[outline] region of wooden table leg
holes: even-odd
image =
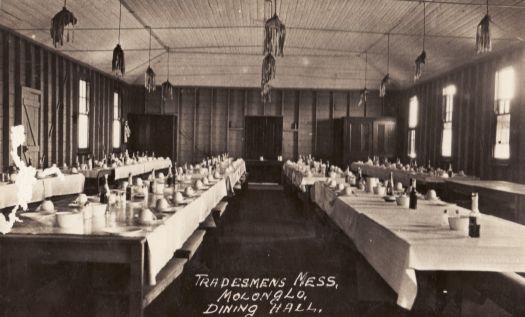
[[[144,266],[145,246],[143,242],[138,245],[134,245],[131,249],[131,254],[129,284],[129,312],[128,316],[137,317],[143,317],[143,297],[144,275]]]

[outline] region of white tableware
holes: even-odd
[[[353,194],[353,192],[350,186],[346,186],[344,189],[344,194],[345,196],[349,196]]]
[[[153,222],[151,221],[156,220],[156,216],[153,213],[149,208],[143,208],[140,213],[139,216],[139,223],[147,224]]]
[[[164,198],[161,198],[156,201],[156,207],[157,211],[162,212],[168,209],[169,207],[168,201]]]
[[[433,200],[437,199],[437,195],[435,190],[431,189],[427,191],[426,196],[425,195],[426,200]]]
[[[141,233],[142,232],[142,228],[132,227],[114,227],[110,228],[105,228],[104,231],[105,232],[112,235],[116,235],[128,237],[135,236]]]
[[[39,208],[40,211],[44,213],[53,213],[55,212],[55,208],[53,202],[49,200],[45,199],[41,204]]]
[[[407,208],[409,207],[409,203],[410,201],[409,197],[405,195],[401,195],[401,196],[396,197],[396,201],[397,205],[402,207]]]
[[[56,219],[58,227],[63,228],[82,228],[83,226],[83,222],[84,218],[82,213],[74,211],[59,211],[61,212],[56,212]]]
[[[463,216],[456,217],[458,216],[454,217],[449,217],[448,220],[450,229],[454,231],[459,231],[465,235],[466,236],[468,236],[469,226],[469,217]]]

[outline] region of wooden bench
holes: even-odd
[[[497,272],[464,272],[465,279],[475,290],[479,292],[482,298],[487,298],[491,300],[499,306],[514,316],[525,316],[525,277],[513,272],[505,272],[501,273]]]
[[[197,229],[186,241],[180,249],[175,252],[175,257],[187,259],[189,261],[193,257],[203,241],[206,231],[201,229]]]
[[[203,222],[200,223],[199,228],[208,232],[209,231],[217,228],[217,225],[215,221],[212,213],[210,213]]]
[[[212,213],[215,220],[217,222],[218,219],[220,219],[226,210],[228,203],[227,201],[221,201],[212,209]]]
[[[156,278],[157,282],[155,285],[145,286],[143,292],[143,308],[147,307],[156,298],[183,272],[184,265],[189,260],[186,258],[182,258],[174,257],[168,262],[162,270],[158,273]]]

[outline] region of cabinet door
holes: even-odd
[[[396,141],[396,122],[392,120],[381,120],[375,122],[374,127],[374,155],[391,158],[395,157]]]

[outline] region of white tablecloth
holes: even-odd
[[[401,182],[405,186],[410,186],[410,178],[416,179],[417,183],[428,184],[441,184],[445,182],[448,178],[443,177],[400,170],[395,168],[390,168],[355,162],[351,164],[351,171],[357,172],[358,168],[360,167],[364,175],[372,177],[376,177],[382,180],[390,179],[390,172],[393,172],[394,182]],[[454,175],[452,179],[463,180],[469,180],[478,179],[477,177],[471,176],[464,176]]]
[[[43,179],[37,180],[33,187],[33,194],[30,203],[41,201],[47,198],[58,196],[82,193],[84,190],[85,177],[81,174],[65,174],[63,181],[57,177],[48,177]],[[17,192],[15,184],[10,184],[0,183],[0,209],[3,208],[15,206],[17,202]]]
[[[416,270],[520,272],[525,272],[525,226],[487,215],[481,215],[478,221],[481,225],[481,238],[464,237],[458,231],[452,231],[441,225],[442,215],[444,208],[451,213],[458,209],[462,215],[470,212],[455,205],[437,206],[442,203],[418,200],[418,209],[414,211],[400,207],[393,203],[385,203],[381,197],[359,191],[356,196],[332,198],[326,191],[332,191],[319,181],[315,186],[315,201],[328,215],[353,241],[360,252],[383,278],[398,294],[398,305],[410,310],[417,294]]]
[[[286,178],[288,182],[292,184],[304,192],[306,190],[306,186],[310,186],[314,185],[317,181],[326,181],[329,177],[322,176],[316,175],[318,176],[308,176],[303,174],[298,163],[286,162],[283,166],[283,174]],[[346,181],[343,177],[336,177],[335,179],[338,183]]]
[[[103,168],[95,168],[91,170],[82,170],[81,173],[87,178],[97,178],[100,171],[112,171],[114,174],[116,180],[128,178],[130,172],[134,176],[141,175],[146,173],[150,173],[153,169],[157,170],[166,169],[172,164],[170,159],[159,159],[157,160],[148,161],[129,165],[125,165],[113,168],[101,169]]]

